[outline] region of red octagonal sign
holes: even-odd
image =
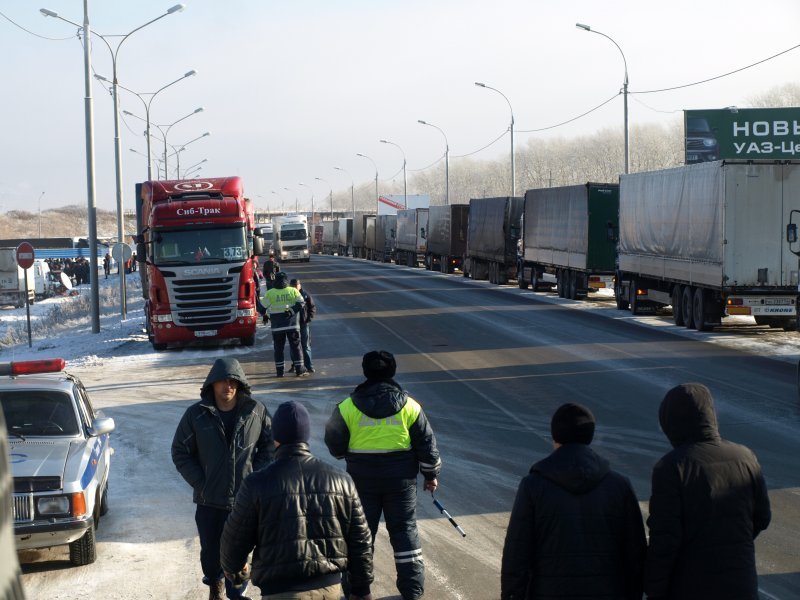
[[[18,265],[25,269],[33,267],[35,255],[33,246],[27,242],[23,242],[16,248],[16,256]]]

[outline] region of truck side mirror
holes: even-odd
[[[797,224],[793,223],[789,223],[787,226],[786,235],[787,242],[790,244],[795,244],[798,240],[798,231]]]
[[[137,242],[136,247],[136,261],[142,263],[146,262],[147,257],[146,252],[146,246],[144,242]]]
[[[256,255],[264,255],[264,239],[260,235],[256,235],[253,239],[253,253]]]

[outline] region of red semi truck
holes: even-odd
[[[255,342],[257,319],[253,255],[263,254],[263,240],[255,226],[253,206],[244,196],[242,180],[238,177],[204,179],[149,181],[137,185],[137,261],[145,264],[140,270],[144,300],[147,335],[155,350],[165,350],[169,344],[180,344],[198,340],[238,338],[243,345],[250,346]]]

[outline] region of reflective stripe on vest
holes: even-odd
[[[412,398],[408,397],[404,407],[397,413],[386,418],[375,419],[364,414],[356,406],[349,397],[339,405],[339,410],[350,433],[348,451],[352,453],[385,453],[410,450],[411,446],[409,429],[417,419],[421,409],[420,405]]]

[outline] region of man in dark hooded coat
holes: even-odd
[[[241,598],[243,589],[235,589],[225,577],[220,562],[220,540],[225,522],[231,511],[240,485],[247,475],[264,467],[272,461],[274,449],[270,414],[262,403],[253,398],[243,368],[235,358],[219,358],[214,362],[201,389],[201,400],[187,408],[176,430],[171,449],[172,459],[179,473],[193,489],[193,501],[197,505],[195,517],[201,548],[201,562],[204,583],[210,586],[209,600],[228,598]]]
[[[501,571],[501,600],[552,600],[557,599],[642,600],[642,573],[646,549],[644,527],[637,499],[627,478],[610,469],[609,462],[588,447],[594,436],[595,420],[590,410],[579,404],[567,403],[557,409],[550,421],[554,452],[534,465],[520,483],[510,518],[503,551]]]
[[[653,468],[648,524],[650,539],[645,572],[645,590],[650,600],[754,600],[758,600],[754,539],[770,522],[771,514],[766,485],[756,455],[746,447],[722,439],[719,434],[712,396],[707,387],[697,383],[686,383],[669,390],[660,405],[659,418],[661,427],[674,449],[663,457]]]

